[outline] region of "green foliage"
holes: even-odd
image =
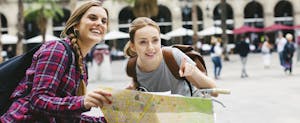
[[[63,12],[62,8],[58,7],[55,2],[60,2],[56,0],[26,0],[23,2],[27,2],[29,5],[30,3],[29,8],[24,11],[24,15],[26,20],[36,22],[37,26],[38,26],[39,30],[43,37],[43,43],[45,40],[45,35],[46,33],[48,20],[52,18],[57,19],[58,19],[64,15]]]
[[[25,19],[31,21],[36,20],[37,22],[39,18],[44,18],[48,19],[51,18],[58,19],[58,18],[63,16],[64,14],[62,9],[56,5],[55,1],[58,1],[56,0],[24,0],[29,4],[31,4],[28,9],[25,10],[24,15],[27,18]]]
[[[112,1],[119,2],[125,2],[133,5],[134,4],[136,0],[114,0]]]

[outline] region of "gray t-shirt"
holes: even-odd
[[[136,66],[137,79],[140,85],[140,87],[145,88],[147,91],[152,92],[160,92],[171,91],[172,94],[178,94],[186,96],[190,96],[190,92],[188,84],[184,81],[186,80],[179,80],[174,77],[168,67],[167,65],[163,59],[160,65],[156,70],[149,72],[144,72],[140,71],[138,67]],[[186,57],[187,61],[188,62],[194,65],[195,65],[195,62],[193,61],[186,55],[178,49],[176,48],[172,48],[172,52],[175,59],[178,65],[180,66],[182,57]],[[171,48],[169,47],[163,47],[166,48]]]

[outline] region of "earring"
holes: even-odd
[[[74,34],[77,39],[79,36],[79,30],[77,29],[72,30],[74,31]]]

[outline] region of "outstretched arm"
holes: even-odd
[[[186,77],[187,80],[192,84],[199,89],[204,88],[216,88],[216,84],[215,84],[214,80],[209,77],[204,74],[206,73],[201,72],[196,66],[191,64],[187,62],[185,58],[182,58],[182,60],[179,71],[179,75],[182,77]],[[217,94],[212,94],[212,96],[217,96]]]

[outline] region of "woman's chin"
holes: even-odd
[[[102,38],[96,37],[92,37],[91,40],[96,43],[100,43],[105,40]]]

